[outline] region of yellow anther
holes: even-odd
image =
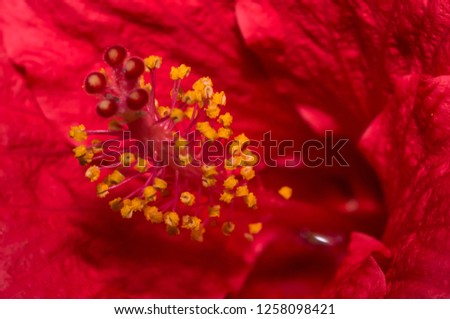
[[[190,120],[193,118],[194,107],[187,107],[184,113],[184,114],[186,117],[187,118]]]
[[[152,186],[148,186],[144,188],[143,193],[143,198],[147,201],[155,201],[156,199],[157,190]]]
[[[123,218],[129,218],[133,217],[133,213],[139,211],[141,211],[144,207],[144,203],[141,198],[136,197],[131,200],[127,199],[123,199],[123,205],[121,209],[120,210],[120,214],[121,214]]]
[[[185,165],[189,164],[191,161],[191,156],[189,153],[189,147],[188,149],[189,142],[185,139],[181,137],[177,137],[176,141],[175,142],[176,149],[180,163],[180,164]]]
[[[249,180],[253,179],[255,176],[255,172],[253,168],[254,167],[248,166],[244,166],[246,167],[242,167],[240,171],[240,174],[244,179]]]
[[[118,170],[114,170],[113,173],[112,173],[107,177],[106,182],[109,185],[116,185],[124,181],[125,180],[125,176],[119,171]]]
[[[147,160],[146,160],[142,158],[138,157],[136,165],[134,167],[137,171],[141,173],[145,173],[148,169],[148,164]]]
[[[121,153],[120,160],[121,164],[125,167],[129,167],[136,162],[136,156],[132,153],[127,152],[122,154]]]
[[[157,189],[162,190],[166,189],[168,185],[167,182],[162,179],[158,178],[155,178],[153,183],[153,187]]]
[[[133,213],[132,209],[131,200],[127,199],[126,198],[123,202],[123,205],[121,209],[120,210],[121,216],[124,218],[131,218]]]
[[[278,194],[283,197],[283,198],[287,200],[291,198],[293,190],[289,187],[288,186],[284,186],[279,189]]]
[[[206,113],[209,118],[217,118],[219,116],[220,112],[220,107],[218,105],[214,104],[210,104],[206,109]]]
[[[210,177],[218,174],[218,173],[215,166],[204,165],[201,167],[202,171],[204,177]]]
[[[210,217],[220,217],[220,212],[221,206],[219,205],[213,205],[215,206],[208,207],[209,218]]]
[[[229,145],[228,149],[230,154],[234,156],[239,155],[241,152],[241,147],[238,142],[234,140],[235,141],[230,142]]]
[[[144,76],[141,76],[139,79],[139,87],[148,91],[149,92],[151,91],[152,87],[150,83],[146,83],[145,80]]]
[[[240,156],[233,156],[225,161],[225,168],[228,170],[233,170],[237,168],[237,167],[241,165],[242,160]]]
[[[223,185],[226,189],[231,190],[238,184],[238,180],[236,179],[234,175],[232,175],[225,179]]]
[[[83,166],[88,164],[91,163],[94,156],[94,152],[90,149],[86,151],[86,153],[82,156],[77,158],[80,164],[81,165]]]
[[[85,175],[91,182],[97,181],[100,175],[100,170],[98,166],[93,165],[86,170]]]
[[[217,181],[215,178],[211,177],[202,177],[202,183],[203,187],[206,187],[204,188],[210,187],[215,185]]]
[[[178,226],[180,220],[179,215],[175,212],[166,212],[164,215],[164,222],[167,226],[176,227]]]
[[[92,140],[91,143],[92,150],[95,154],[99,153],[103,150],[102,146],[102,142],[100,140],[94,139],[96,140]]]
[[[218,122],[221,124],[225,127],[230,127],[230,126],[232,123],[233,119],[232,115],[228,112],[224,114],[220,116],[219,115]]]
[[[225,191],[225,192],[222,193],[219,200],[229,204],[230,202],[231,204],[231,202],[234,197],[234,195],[230,193]]]
[[[179,136],[175,136],[174,138],[176,139],[175,141],[175,145],[178,149],[179,148],[187,149],[188,144],[189,146],[189,141],[184,138]]]
[[[191,232],[191,239],[195,241],[202,242],[203,242],[203,234],[205,233],[205,229],[201,224],[200,227],[197,229],[192,229]]]
[[[173,132],[172,135],[173,139],[175,142],[175,147],[180,148],[178,147],[183,147],[188,146],[189,143],[188,140],[187,140],[179,135],[181,133],[177,132]]]
[[[193,89],[201,94],[201,99],[208,99],[212,97],[213,95],[213,84],[210,78],[208,77],[202,77],[193,84]]]
[[[262,223],[260,222],[256,223],[252,223],[248,225],[249,233],[253,235],[258,234],[262,229]]]
[[[195,201],[195,197],[192,193],[188,192],[182,192],[180,196],[180,201],[184,204],[188,206],[192,206],[193,205]]]
[[[137,197],[136,197],[132,199],[131,204],[134,212],[135,211],[141,211],[143,208],[145,204],[143,200],[141,198]]]
[[[217,136],[220,138],[228,139],[232,136],[233,132],[228,128],[219,128],[217,132]]]
[[[109,202],[109,205],[113,211],[119,211],[123,206],[122,199],[119,197],[114,199]]]
[[[191,154],[189,154],[185,152],[184,154],[182,153],[180,153],[178,157],[181,165],[185,166],[189,164],[189,162],[190,164],[192,159],[190,155]]]
[[[157,207],[153,206],[146,206],[144,209],[144,215],[147,221],[149,221],[153,223],[162,223],[163,221],[163,216],[162,212],[159,211]]]
[[[178,67],[171,67],[170,76],[171,79],[174,80],[179,80],[183,79],[188,76],[191,70],[192,69],[184,64],[182,64]]]
[[[187,229],[193,230],[197,230],[200,229],[201,223],[201,219],[198,218],[198,217],[186,215],[182,217],[182,228]]]
[[[219,92],[214,93],[214,95],[212,97],[212,102],[215,104],[223,106],[226,104],[226,96],[224,92],[222,90],[219,94]]]
[[[171,114],[170,116],[172,120],[176,123],[180,122],[183,118],[184,117],[184,113],[181,109],[177,108],[173,108],[175,109],[172,109]]]
[[[161,57],[152,55],[144,59],[145,66],[146,66],[148,70],[159,69],[162,63],[162,59]]]
[[[249,191],[247,185],[242,185],[244,186],[240,186],[236,188],[236,196],[239,197],[247,196],[249,193]]]
[[[81,142],[86,140],[87,139],[87,135],[85,126],[81,124],[82,125],[75,126],[71,126],[70,133],[69,131],[69,136],[75,140],[76,141]]]
[[[83,145],[79,145],[81,146],[78,146],[73,149],[74,155],[76,158],[80,158],[84,156],[85,154],[86,156],[87,151],[86,147]]]
[[[120,211],[123,218],[131,218],[134,212],[142,210],[144,206],[144,202],[139,198],[136,197],[132,199],[133,200],[127,199],[123,200],[123,205]]]
[[[108,192],[109,186],[107,184],[102,182],[97,185],[97,196],[101,198],[107,197],[106,196],[110,193]]]
[[[244,201],[250,209],[251,208],[256,208],[257,202],[256,195],[255,197],[254,193],[250,192],[248,195],[243,197]]]
[[[168,117],[171,113],[171,111],[169,107],[168,107],[161,106],[157,108],[157,111],[160,117],[163,118]]]
[[[254,166],[258,163],[259,159],[259,157],[257,153],[254,153],[247,149],[243,151],[242,151],[241,155],[242,161],[241,165],[250,166]]]
[[[191,90],[188,90],[182,97],[182,102],[186,103],[189,105],[191,105],[197,102],[198,102],[202,101],[202,94],[199,92]]]
[[[208,99],[212,97],[214,92],[213,93],[213,88],[210,86],[205,86],[205,88],[203,92],[203,96]]]
[[[222,232],[224,235],[229,236],[232,234],[235,229],[235,224],[231,222],[224,222],[222,226]]]
[[[240,147],[242,148],[242,146],[243,146],[249,142],[249,140],[245,134],[243,133],[235,137],[235,141],[237,141],[238,142]]]
[[[217,132],[210,126],[209,122],[199,122],[196,127],[198,131],[208,139],[210,140],[214,140],[217,136]]]
[[[212,80],[208,77],[203,77],[194,82],[193,86],[192,86],[195,91],[205,91],[203,90],[207,87],[212,87],[213,85]]]

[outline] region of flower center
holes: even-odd
[[[168,106],[161,106],[155,98],[156,74],[162,63],[161,57],[151,56],[145,59],[130,57],[125,49],[117,45],[106,50],[104,57],[108,67],[87,75],[84,87],[87,93],[94,95],[100,99],[97,108],[98,115],[109,119],[109,128],[101,130],[87,130],[84,125],[71,126],[69,136],[82,144],[74,148],[74,155],[82,165],[87,166],[86,177],[92,182],[97,182],[97,195],[101,198],[110,196],[110,209],[120,212],[122,218],[130,218],[136,213],[142,213],[150,223],[163,224],[170,235],[179,235],[182,229],[188,230],[193,240],[202,241],[207,227],[221,225],[222,234],[229,236],[233,233],[238,212],[242,211],[239,206],[256,209],[257,201],[247,183],[255,177],[254,166],[258,158],[249,148],[249,139],[243,134],[235,135],[231,128],[233,118],[229,112],[221,112],[226,104],[225,92],[214,92],[212,80],[208,77],[203,77],[194,82],[191,89],[182,91],[181,81],[189,75],[191,68],[183,64],[178,67],[171,67],[170,76],[173,83]],[[262,229],[262,224],[256,221],[249,224],[245,237],[250,240]]]

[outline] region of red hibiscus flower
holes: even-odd
[[[260,1],[164,3],[150,1],[89,3],[65,1],[55,7],[52,1],[1,3],[2,45],[0,49],[2,113],[2,162],[0,173],[2,187],[0,297],[127,297],[131,298],[238,297],[450,297],[448,270],[450,265],[448,231],[449,221],[448,144],[448,50],[449,6],[447,2],[386,1],[382,2],[358,1],[335,4],[328,1],[305,3]],[[333,130],[337,137],[350,139],[342,154],[350,165],[313,168],[264,168],[258,173],[258,214],[264,222],[263,231],[251,243],[238,234],[228,237],[207,235],[201,244],[182,237],[171,237],[141,216],[124,220],[95,195],[95,186],[86,181],[71,152],[72,142],[66,137],[69,126],[77,122],[93,128],[104,128],[105,122],[96,115],[95,101],[80,88],[87,73],[99,68],[104,48],[119,43],[138,56],[159,55],[165,57],[159,78],[163,80],[171,65],[190,64],[193,77],[208,75],[227,95],[227,103],[235,116],[233,129],[258,140],[269,129],[276,140],[293,139],[298,145],[311,138],[322,139],[325,130]],[[276,193],[284,184],[294,188],[292,199],[286,201]],[[161,82],[160,92],[170,92]]]

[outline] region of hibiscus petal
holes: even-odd
[[[349,136],[358,136],[382,107],[386,97],[384,90],[384,85],[387,75],[383,57],[387,48],[384,37],[387,34],[392,3],[379,1],[375,4],[367,1],[342,2],[322,1],[285,1],[282,6],[275,1],[261,1],[239,0],[236,5],[236,13],[240,29],[247,44],[260,58],[268,72],[274,80],[278,93],[295,102],[292,104],[300,104],[326,111],[339,123],[345,123],[345,130]]]
[[[448,137],[450,132],[448,128],[449,112],[450,80],[449,76],[435,77],[415,75],[398,79],[397,87],[398,98],[377,120],[364,136],[361,145],[369,157],[373,158],[383,182],[390,211],[390,216],[383,242],[392,247],[393,261],[386,275],[388,286],[387,297],[448,297],[450,289],[448,280],[450,261],[448,231],[450,222],[448,211],[449,203],[450,180],[448,176],[449,165],[448,156],[449,148]]]
[[[375,255],[378,259],[387,260],[390,256],[389,250],[384,245],[373,238],[363,234],[357,233],[353,233],[348,247],[348,252],[340,265],[339,269],[334,278],[323,292],[323,296],[329,298],[383,298],[386,293],[386,282],[385,275],[374,257]]]

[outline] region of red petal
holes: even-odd
[[[446,76],[436,78],[425,76],[412,76],[399,79],[397,87],[398,99],[381,115],[365,135],[362,145],[371,158],[376,159],[376,164],[383,180],[391,213],[384,238],[385,243],[392,247],[393,261],[387,273],[388,289],[387,297],[449,297],[450,285],[447,270],[450,266],[449,216],[448,212],[450,193],[450,179],[448,175],[449,163],[448,157],[449,149],[448,137],[450,133],[448,126],[450,115],[448,107],[450,100],[450,78]]]
[[[324,297],[333,298],[381,298],[385,296],[386,292],[386,282],[385,275],[376,260],[377,259],[384,261],[390,256],[389,251],[383,245],[373,238],[363,234],[357,233],[353,233],[351,237],[348,252],[341,264],[339,269],[335,276],[323,293]]]

